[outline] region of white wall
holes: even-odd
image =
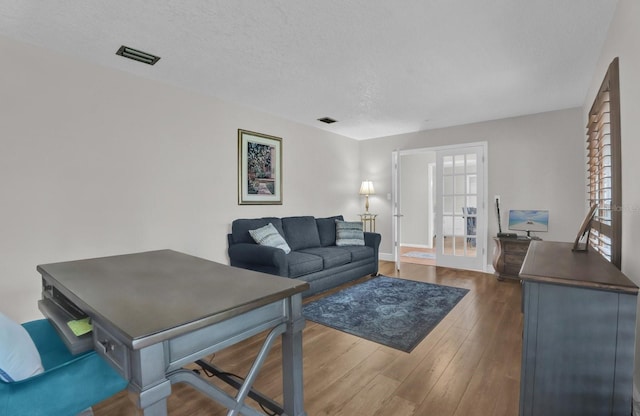
[[[41,317],[35,304],[41,293],[37,264],[140,251],[169,248],[227,264],[226,235],[233,219],[241,217],[304,215],[325,216],[339,214],[355,219],[360,209],[358,143],[354,140],[286,121],[266,114],[74,59],[0,37],[2,63],[0,82],[0,310],[20,322]],[[237,131],[238,127],[283,138],[283,206],[237,206]]]
[[[502,226],[505,231],[507,222],[506,215],[509,209],[546,209],[550,210],[549,233],[539,234],[544,240],[557,241],[573,241],[583,218],[586,202],[584,179],[585,164],[584,157],[584,126],[581,108],[570,109],[407,134],[359,142],[362,173],[373,181],[377,192],[371,202],[378,214],[378,231],[382,233],[381,255],[389,259],[392,254],[392,240],[391,203],[385,196],[391,192],[391,154],[393,150],[415,149],[484,141],[488,143],[488,193],[489,198],[488,217],[488,259],[490,263],[494,245],[492,238],[498,230],[492,199],[495,194],[501,195]]]
[[[640,176],[640,164],[637,159],[640,154],[640,125],[638,121],[640,112],[640,48],[640,3],[636,0],[620,0],[618,5],[604,46],[585,101],[583,111],[585,126],[587,121],[587,115],[610,63],[615,57],[619,57],[620,73],[621,107],[622,191],[622,272],[636,284],[640,286],[640,257],[637,252],[640,245],[640,188],[637,183]],[[640,415],[640,336],[640,324],[636,330],[636,349],[634,393],[634,415]],[[637,314],[640,318],[640,306]]]

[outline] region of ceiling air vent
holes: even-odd
[[[324,123],[329,124],[335,123],[338,120],[333,119],[329,117],[318,118],[317,120]]]
[[[143,52],[123,45],[117,50],[116,54],[133,60],[151,65],[154,65],[160,58],[160,57]]]

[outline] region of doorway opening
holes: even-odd
[[[413,263],[483,271],[486,269],[486,194],[486,171],[485,156],[487,146],[486,142],[399,151],[393,152],[393,215],[394,257],[398,270],[401,263]]]
[[[400,225],[400,262],[435,266],[436,262],[435,205],[435,166],[436,154],[434,150],[400,154],[400,187],[403,191],[400,195],[403,216]]]

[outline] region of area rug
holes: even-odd
[[[435,253],[422,252],[418,251],[412,251],[402,254],[402,256],[415,258],[428,259],[435,259],[436,257]]]
[[[411,352],[426,336],[453,308],[467,293],[468,289],[458,288],[383,276],[380,276],[302,306],[305,319],[406,352]]]

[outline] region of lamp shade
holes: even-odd
[[[375,193],[372,181],[363,181],[359,192],[360,195],[370,195],[375,194]]]

